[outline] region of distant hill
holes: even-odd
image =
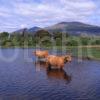
[[[26,28],[22,28],[24,29],[15,30],[17,31],[12,32],[12,34],[21,34],[19,35],[24,34],[22,33],[28,29]]]
[[[25,28],[26,29],[21,29],[14,32],[12,33],[22,34],[23,32],[24,31],[29,34],[33,34],[33,35],[38,31],[42,29],[49,31],[50,33],[59,32],[69,33],[71,35],[79,35],[77,36],[86,34],[89,35],[100,35],[100,27],[99,26],[91,25],[79,22],[62,22],[48,27],[43,28],[37,27],[33,27],[29,29]]]
[[[79,35],[83,34],[94,35],[100,35],[100,27],[98,26],[90,25],[79,22],[63,22],[56,24],[52,26],[51,26],[44,28],[50,32],[58,32],[56,31],[65,32],[66,34],[66,32],[70,34],[71,35]]]
[[[36,33],[38,31],[42,29],[43,28],[37,27],[33,27],[27,30],[29,32],[27,33],[33,34],[31,33]]]
[[[26,34],[33,34],[33,35],[38,31],[42,29],[43,28],[37,27],[31,27],[33,28],[28,28],[30,29],[26,28],[20,29],[13,32],[11,33],[14,34],[23,34],[24,31]]]

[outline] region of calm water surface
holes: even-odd
[[[91,61],[85,60],[81,62],[78,62],[77,59],[72,59],[74,60],[70,63],[66,63],[64,68],[65,69],[60,71],[58,70],[47,70],[46,66],[47,65],[43,62],[36,61],[35,57],[32,54],[33,49],[15,49],[17,50],[11,49],[0,49],[0,100],[100,100],[100,61],[96,61],[90,60]],[[16,54],[14,53],[17,52]]]

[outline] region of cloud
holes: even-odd
[[[9,23],[7,24],[8,26],[10,22],[11,23],[13,24],[11,25],[16,27],[16,26],[20,28],[21,25],[27,25],[29,28],[32,25],[37,25],[42,27],[46,27],[44,26],[49,25],[60,22],[61,21],[75,21],[90,22],[90,19],[87,19],[91,16],[94,16],[94,14],[97,9],[97,4],[91,0],[36,0],[23,0],[11,0],[10,4],[8,0],[5,0],[9,7],[0,7],[0,16],[5,17],[6,23]],[[2,21],[1,21],[0,24],[4,22]]]
[[[86,4],[88,3],[84,3],[80,4],[80,3],[67,2],[64,4],[62,3],[61,5],[60,1],[58,4],[60,5],[56,5],[56,6],[52,4],[50,5],[48,1],[48,3],[44,4],[46,3],[38,4],[39,5],[33,4],[19,4],[19,6],[17,6],[18,12],[16,13],[22,14],[24,16],[30,16],[36,19],[39,18],[41,19],[40,22],[43,18],[43,21],[45,17],[45,19],[49,18],[55,19],[60,18],[67,18],[71,17],[69,18],[76,17],[85,16],[85,17],[91,14],[95,8],[95,4],[94,6],[92,2],[90,7],[90,1],[88,5]],[[49,22],[50,19],[48,19]]]
[[[9,12],[11,11],[5,7],[1,6],[0,7],[0,17],[10,17],[11,16]]]
[[[51,0],[46,0],[46,2],[43,2],[39,4],[35,3],[19,3],[17,6],[15,3],[15,6],[17,14],[19,14],[25,16],[29,16],[34,18],[37,19],[35,20],[40,19],[40,21],[41,21],[48,18],[48,22],[51,19],[57,20],[55,19],[62,19],[60,18],[65,19],[69,18],[71,19],[77,17],[75,18],[79,18],[82,17],[80,18],[86,17],[93,13],[95,9],[95,4],[90,0],[75,0],[78,2],[76,2],[73,0],[67,1],[69,0],[65,1],[67,0],[55,0],[55,1],[53,0],[49,1]]]
[[[54,2],[50,2],[50,0],[49,1],[47,0],[49,2],[44,2],[39,4],[35,3],[20,3],[16,5],[16,4],[15,2],[15,6],[17,13],[19,13],[25,15],[30,15],[35,14],[40,15],[38,14],[47,15],[47,17],[49,13],[54,14],[64,14],[62,15],[66,14],[67,15],[67,12],[74,13],[74,14],[78,13],[82,13],[86,14],[85,13],[87,14],[87,12],[89,13],[93,12],[94,8],[95,10],[95,5],[92,1],[88,0],[87,1],[79,0],[75,0],[79,2],[76,2],[73,0],[68,1],[64,0],[55,0],[55,2],[53,1]],[[66,13],[64,13],[65,11]]]

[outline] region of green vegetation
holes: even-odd
[[[72,47],[68,47],[66,48],[67,52],[71,53],[69,52],[71,52],[73,56],[78,57],[76,58],[80,57],[79,58],[87,59],[91,59],[100,60],[100,46],[95,46],[97,47],[93,46],[91,47],[87,46],[83,46],[79,47],[74,46]]]
[[[21,34],[10,34],[6,32],[0,33],[0,46],[3,47],[34,47],[38,45],[39,46],[47,47],[58,46],[78,46],[81,45],[79,46],[83,45],[81,46],[92,45],[100,45],[100,37],[96,37],[82,36],[71,36],[67,33],[59,33],[61,32],[49,33],[50,32],[43,30],[39,30],[41,31],[36,32],[34,35],[25,33],[24,32]]]
[[[6,32],[4,32],[0,33],[0,44],[1,48],[11,48],[9,47],[15,48],[19,47],[24,48],[33,48],[37,47],[44,48],[48,48],[50,49],[54,47],[57,49],[61,49],[63,50],[67,49],[65,50],[72,52],[74,56],[76,56],[89,57],[91,56],[91,58],[100,58],[100,37],[93,36],[89,37],[91,36],[71,36],[67,33],[56,32],[54,33],[48,33],[50,32],[43,30],[41,30],[37,32],[33,35],[34,34],[29,34],[24,32],[21,34],[10,34]],[[92,45],[91,47],[87,47],[91,45]],[[80,47],[78,46],[82,46],[82,48]],[[92,54],[88,54],[90,53],[92,52]]]

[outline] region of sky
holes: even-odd
[[[19,29],[24,28],[28,28],[36,26],[43,27],[49,26],[60,22],[67,22],[78,21],[86,23],[100,26],[100,0],[0,0],[0,32],[6,31],[11,32],[12,32]]]

